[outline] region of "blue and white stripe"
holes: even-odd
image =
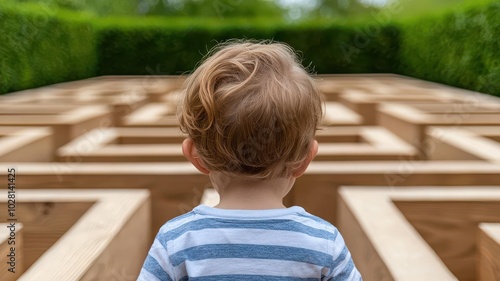
[[[193,211],[169,221],[162,227],[157,235],[144,264],[138,280],[198,280],[202,281],[219,280],[268,280],[272,281],[313,280],[361,280],[361,276],[355,267],[344,241],[337,229],[327,222],[306,212],[300,207],[271,210],[222,210],[202,205],[197,207]]]

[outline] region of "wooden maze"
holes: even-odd
[[[341,231],[365,280],[500,280],[500,99],[397,75],[327,75],[317,77],[326,102],[322,130],[316,134],[320,144],[318,155],[285,199],[287,205],[301,205],[308,211],[334,223]],[[19,272],[15,275],[0,275],[0,279],[21,280],[135,280],[154,235],[165,221],[190,210],[201,202],[213,205],[217,200],[207,177],[199,173],[183,157],[180,145],[185,136],[178,129],[175,114],[184,76],[105,76],[0,96],[0,173],[6,180],[9,168],[16,168],[17,204],[19,251]],[[6,222],[6,193],[1,199],[0,223]],[[0,230],[0,253],[6,252],[5,227]]]

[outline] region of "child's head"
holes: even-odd
[[[181,130],[188,135],[195,152],[188,157],[203,172],[215,172],[232,177],[245,177],[251,179],[268,179],[297,176],[303,172],[316,152],[317,145],[313,137],[322,117],[322,99],[314,81],[300,64],[292,48],[282,43],[269,43],[229,42],[216,47],[211,53],[186,81],[185,95],[180,107],[179,116]],[[187,149],[184,143],[183,150]]]

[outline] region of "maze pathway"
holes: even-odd
[[[475,190],[482,195],[487,189],[495,195],[500,189],[500,99],[490,96],[398,75],[376,74],[370,75],[318,75],[316,79],[326,102],[322,128],[316,135],[319,145],[318,155],[285,199],[286,205],[300,205],[310,212],[338,225],[347,234],[346,240],[366,280],[382,280],[367,276],[377,276],[391,280],[433,280],[426,277],[435,274],[445,280],[498,280],[498,221],[480,216],[474,219],[475,226],[460,234],[474,250],[465,255],[444,251],[445,245],[462,253],[461,245],[418,236],[428,225],[416,223],[417,218],[425,218],[425,208],[404,209],[402,203],[395,203],[396,217],[409,219],[398,221],[408,230],[401,232],[363,227],[365,207],[376,208],[379,201],[358,201],[365,197],[349,186],[363,186],[363,190],[376,197],[387,192],[415,192],[428,201],[437,192],[442,200],[455,196],[453,192],[466,189],[472,201]],[[151,219],[143,223],[150,241],[165,221],[188,211],[207,198],[213,203],[217,200],[207,176],[198,173],[182,156],[181,143],[185,137],[178,128],[176,113],[185,76],[104,76],[43,87],[0,96],[0,174],[5,178],[9,167],[16,167],[19,172],[17,182],[20,192],[29,189],[39,195],[60,189],[91,192],[103,189],[119,191],[145,189],[151,193]],[[404,250],[394,255],[380,247],[374,234],[395,242],[421,237],[412,247],[422,247],[427,254],[420,256]],[[53,247],[48,244],[36,255],[24,254],[27,262],[22,269],[37,275],[33,262]],[[428,271],[412,276],[418,266],[404,264],[399,272],[392,267],[408,259],[429,267]],[[444,234],[460,226],[458,220],[435,221]],[[476,200],[473,206],[487,211],[493,201]],[[19,235],[29,237],[31,226],[26,223]],[[356,237],[361,237],[366,249],[357,247]],[[347,220],[346,209],[352,213]],[[57,245],[61,250],[69,245]],[[370,250],[370,260],[364,260]]]

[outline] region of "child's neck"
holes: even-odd
[[[283,203],[283,199],[291,188],[295,180],[294,178],[280,178],[280,179],[261,181],[244,181],[232,180],[223,186],[217,188],[220,198],[220,203],[214,207],[224,209],[246,209],[250,210],[273,209],[286,208]]]

